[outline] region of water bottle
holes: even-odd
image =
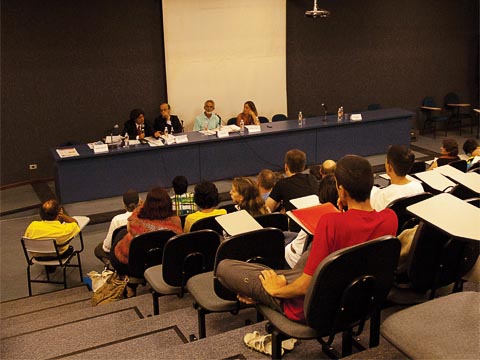
[[[168,128],[169,127],[165,126],[164,131],[164,135],[167,136],[168,136]]]
[[[125,148],[129,148],[129,136],[127,132],[125,133],[124,142],[124,146]]]
[[[298,116],[298,126],[301,126],[299,127],[303,126],[303,115],[302,111],[299,111]]]
[[[245,126],[244,128],[244,123],[243,119],[241,119],[240,124],[240,133],[243,134],[244,134]]]
[[[344,112],[343,106],[342,106],[340,107],[339,107],[337,115],[337,119],[338,121],[342,121],[343,120]]]

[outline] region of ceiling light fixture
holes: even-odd
[[[308,17],[316,18],[318,17],[325,18],[330,16],[330,12],[327,10],[323,9],[319,9],[317,4],[317,0],[314,0],[313,10],[306,11],[305,14]]]

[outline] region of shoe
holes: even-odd
[[[297,341],[297,339],[293,338],[289,338],[291,339],[287,339],[283,341],[282,342],[282,348],[286,351],[291,351],[293,350],[295,345]]]
[[[267,355],[272,355],[272,335],[270,334],[265,335],[261,335],[256,330],[252,333],[247,333],[244,337],[244,343],[251,349]],[[284,352],[283,347],[281,351],[283,357]]]

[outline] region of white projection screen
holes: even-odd
[[[279,113],[287,114],[286,79],[286,0],[162,0],[165,46],[167,89],[168,99],[172,109],[172,114],[177,114],[184,122],[186,131],[192,131],[195,116],[202,112],[205,100],[212,99],[216,102],[216,111],[224,122],[242,112],[244,101],[253,100],[260,115],[271,119],[272,115]]]

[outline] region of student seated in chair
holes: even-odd
[[[378,211],[385,209],[389,203],[395,200],[406,196],[415,195],[424,192],[423,186],[418,182],[410,181],[406,176],[414,164],[415,156],[406,146],[396,145],[392,145],[388,148],[385,164],[386,173],[390,178],[390,185],[383,188],[373,187],[370,196],[371,207]]]
[[[61,246],[59,249],[59,254],[65,257],[70,255],[74,251],[73,247],[68,245],[69,240],[76,236],[80,231],[77,221],[72,217],[64,213],[63,209],[56,199],[51,199],[46,201],[41,205],[40,212],[41,221],[33,221],[27,228],[25,232],[24,237],[32,239],[42,239],[51,238],[55,239],[57,245]],[[57,259],[57,256],[41,256],[41,260],[52,260]],[[55,267],[47,268],[50,272],[55,270]]]
[[[295,321],[304,322],[305,318],[303,308],[304,298],[315,270],[325,257],[337,250],[358,244],[386,235],[395,235],[397,228],[397,218],[394,212],[389,209],[378,212],[372,209],[369,199],[370,192],[373,185],[373,173],[371,165],[367,160],[355,155],[347,155],[338,161],[335,172],[339,202],[340,213],[333,213],[322,216],[317,226],[314,236],[311,250],[304,253],[299,261],[293,269],[276,271],[260,264],[247,263],[233,260],[223,260],[218,266],[216,276],[223,285],[236,293],[239,300],[248,303],[260,302],[284,314],[288,318]],[[348,212],[341,211],[348,206]]]

